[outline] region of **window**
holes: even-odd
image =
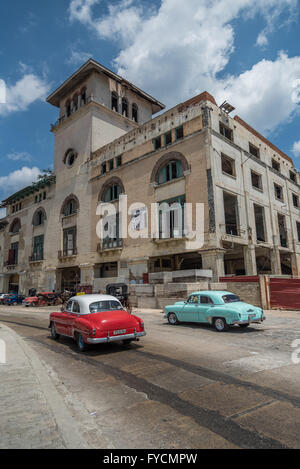
[[[67,151],[64,158],[64,161],[67,167],[70,168],[72,167],[77,157],[77,154],[74,152],[75,151],[71,149]]]
[[[109,160],[109,169],[110,171],[114,169],[114,160],[112,159],[113,160]]]
[[[172,132],[170,131],[168,132],[164,135],[164,140],[165,146],[166,146],[172,143]]]
[[[138,122],[138,108],[136,104],[132,104],[132,120],[135,120],[133,121]]]
[[[72,309],[73,301],[69,301],[67,304],[66,309],[67,312],[71,313],[72,311]]]
[[[123,116],[128,118],[128,102],[126,98],[122,98],[122,114]]]
[[[279,185],[275,183],[274,184],[275,198],[281,201],[283,201],[283,188]]]
[[[102,242],[102,249],[108,249],[117,248],[122,246],[122,240],[120,236],[120,217],[118,212],[116,215],[107,216],[104,221],[104,230]]]
[[[118,156],[117,158],[116,156],[116,168],[117,168],[122,165],[122,156]]]
[[[188,299],[188,303],[197,304],[199,303],[199,297],[196,295],[191,295]]]
[[[44,235],[40,235],[42,236],[37,236],[33,238],[33,249],[32,260],[36,261],[41,260],[43,260],[44,239]]]
[[[223,154],[222,153],[221,158],[222,172],[229,175],[234,177],[236,176],[235,169],[235,161],[231,158]]]
[[[256,188],[260,190],[264,189],[263,188],[262,183],[262,177],[261,175],[256,173],[253,171],[251,171],[251,177],[252,187]]]
[[[71,103],[69,100],[66,104],[66,112],[68,118],[71,114]]]
[[[232,141],[233,141],[233,133],[232,129],[231,129],[220,122],[219,124],[220,134],[224,136],[226,138]]]
[[[290,171],[290,180],[296,183],[297,182],[296,173],[295,173],[292,171]]]
[[[73,98],[73,110],[74,112],[77,111],[78,107],[78,95],[76,94]]]
[[[272,168],[275,170],[279,172],[280,170],[280,163],[273,159],[272,160]]]
[[[293,204],[294,207],[299,208],[299,198],[296,194],[292,194]]]
[[[286,227],[285,216],[280,214],[278,214],[278,224],[280,241],[280,245],[283,247],[288,247],[287,232]]]
[[[13,243],[12,242],[11,247],[9,250],[9,254],[8,265],[17,265],[18,263],[18,251],[19,243],[17,242],[18,243]]]
[[[102,163],[101,167],[102,175],[106,173],[106,162],[104,163]]]
[[[300,222],[296,222],[297,233],[298,241],[299,243],[300,241]]]
[[[65,256],[72,255],[76,254],[76,231],[77,233],[76,227],[74,227],[63,230],[63,255]]]
[[[108,188],[104,194],[103,202],[110,202],[118,199],[120,195],[121,191],[120,185],[114,184]]]
[[[81,102],[81,106],[86,104],[86,88],[84,88],[81,90],[81,94],[80,98]]]
[[[105,301],[101,301],[90,304],[89,308],[91,313],[96,313],[108,311],[118,311],[123,310],[123,307],[120,302],[119,302],[115,300],[103,300]]]
[[[11,227],[11,231],[10,232],[14,234],[19,233],[21,228],[21,224],[19,220],[15,220],[17,221],[14,221]]]
[[[259,241],[264,242],[266,241],[265,232],[265,227],[264,208],[260,206],[254,204],[254,212],[256,231],[256,240]]]
[[[77,203],[75,199],[70,199],[66,204],[64,210],[64,216],[68,216],[76,213],[77,211]]]
[[[47,193],[45,192],[43,192],[43,200],[46,200]]]
[[[177,160],[173,160],[175,161],[171,161],[167,164],[159,171],[158,176],[158,181],[157,179],[158,184],[162,184],[175,179],[182,177],[183,174],[182,169],[181,161]]]
[[[178,140],[183,138],[184,137],[183,126],[181,126],[175,129],[175,139]]]
[[[119,111],[118,100],[118,96],[116,92],[112,92],[111,97],[111,107],[113,111],[117,112]]]
[[[158,137],[157,137],[153,140],[154,148],[155,151],[161,148],[161,136],[160,136]]]
[[[231,294],[226,295],[222,296],[222,298],[225,304],[226,303],[237,302],[241,301],[239,297],[237,295]]]
[[[160,202],[159,209],[159,239],[165,239],[182,238],[184,234],[183,230],[184,224],[184,215],[185,195],[183,195],[169,200]]]
[[[226,234],[237,236],[239,235],[239,223],[238,202],[237,197],[228,193],[224,192],[223,194],[224,204],[225,229]]]
[[[260,153],[258,148],[249,142],[249,153],[256,157],[256,158],[260,158]]]
[[[44,224],[45,218],[45,214],[43,210],[38,210],[35,214],[33,218],[33,226],[42,226],[40,225]]]
[[[201,295],[200,299],[200,303],[203,304],[214,304],[212,300],[212,299],[207,296],[203,296]]]
[[[80,307],[78,302],[77,301],[73,301],[73,305],[72,312],[78,314],[80,314]]]

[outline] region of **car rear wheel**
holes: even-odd
[[[242,328],[245,328],[249,326],[249,324],[247,323],[245,324],[240,324],[238,325]]]
[[[55,340],[58,340],[59,339],[59,335],[56,330],[56,328],[54,322],[52,322],[51,325],[51,338]]]
[[[214,319],[214,323],[215,329],[219,332],[223,332],[227,330],[228,330],[228,326],[225,319],[223,318],[216,318]]]
[[[80,353],[85,351],[86,349],[86,345],[83,338],[82,334],[78,334],[77,337],[76,341],[77,343],[78,350]]]
[[[168,320],[169,324],[173,325],[177,325],[179,322],[175,313],[170,313],[168,316]]]

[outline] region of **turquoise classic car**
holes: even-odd
[[[243,328],[248,326],[252,323],[261,323],[266,319],[261,308],[248,304],[240,300],[239,296],[227,291],[199,291],[191,294],[186,301],[180,301],[168,306],[164,308],[165,316],[171,325],[175,325],[181,322],[208,323],[214,326],[218,332],[222,332],[228,329],[229,326],[238,325]]]

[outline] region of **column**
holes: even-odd
[[[293,277],[300,277],[300,253],[293,252],[292,254],[291,252],[291,261],[292,273]]]
[[[256,254],[255,250],[255,246],[252,244],[253,245],[244,246],[243,250],[244,252],[244,259],[246,275],[251,276],[255,276],[257,275]]]
[[[219,277],[223,277],[225,275],[224,266],[224,257],[225,249],[207,249],[209,250],[198,251],[201,255],[202,261],[202,268],[205,270],[212,270],[212,279],[215,283],[219,281]]]
[[[274,246],[271,250],[270,255],[271,262],[271,266],[272,274],[275,275],[281,275],[281,269],[280,252],[278,246]]]
[[[80,283],[81,285],[90,286],[94,287],[94,270],[95,264],[81,264],[79,265],[80,269]]]

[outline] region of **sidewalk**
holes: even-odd
[[[77,431],[73,418],[44,368],[35,351],[29,346],[27,342],[6,326],[0,323],[0,340],[4,341],[6,346],[6,364],[0,364],[0,449],[6,448],[13,449],[19,448],[23,449],[40,448],[56,449],[73,448],[87,448],[88,446]]]

